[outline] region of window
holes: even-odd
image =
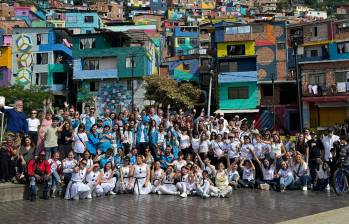
[[[335,79],[337,83],[340,82],[348,82],[349,80],[349,72],[345,71],[343,72],[335,72]]]
[[[48,64],[48,53],[37,53],[36,58],[37,65],[38,64]]]
[[[183,64],[183,70],[190,70],[190,64],[184,63]]]
[[[96,46],[96,42],[95,38],[83,38],[85,39],[81,39],[80,42],[80,49],[88,49],[95,48]]]
[[[311,50],[310,52],[310,56],[313,57],[317,57],[318,55],[318,51],[316,50]]]
[[[317,85],[323,87],[327,86],[325,84],[325,75],[321,73],[319,74],[310,74],[309,80],[309,84],[312,85]]]
[[[226,27],[225,30],[225,34],[237,34],[250,33],[251,31],[251,27],[249,26],[239,26],[237,27]]]
[[[94,21],[94,17],[92,16],[85,16],[84,18],[84,22],[87,23],[93,23]]]
[[[220,62],[219,67],[219,73],[228,72],[236,72],[237,70],[237,62]]]
[[[37,34],[37,45],[46,44],[48,44],[48,34],[46,33],[42,33],[44,34]]]
[[[245,45],[228,45],[227,48],[227,54],[230,55],[245,55]]]
[[[265,96],[273,96],[273,86],[269,84],[265,84],[267,85],[261,85],[263,94]]]
[[[198,46],[198,42],[199,42],[197,38],[191,38],[190,41],[190,45],[195,47]]]
[[[284,50],[285,48],[285,43],[277,43],[277,49],[280,50]]]
[[[229,88],[228,89],[228,99],[248,99],[248,87],[231,87]]]
[[[135,66],[136,68],[136,62],[134,57],[126,57],[126,68],[132,68],[132,63],[134,68]]]
[[[47,85],[48,79],[48,73],[36,73],[35,80],[35,84],[38,85]]]
[[[184,45],[185,43],[185,38],[178,38],[178,45]]]
[[[338,54],[340,54],[349,53],[349,42],[344,42],[342,43],[337,43],[337,50]]]
[[[84,59],[83,68],[83,70],[99,70],[99,60],[96,58],[86,58],[88,59]]]
[[[99,83],[95,81],[91,81],[90,84],[90,91],[93,92],[97,92],[99,88],[99,84],[98,86]]]
[[[67,16],[67,22],[70,23],[76,23],[77,21],[77,17],[75,16]]]
[[[313,36],[316,37],[318,36],[318,27],[314,26],[316,27],[313,27]]]

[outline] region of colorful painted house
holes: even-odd
[[[188,56],[174,57],[170,60],[165,63],[169,66],[170,77],[178,82],[186,81],[190,81],[198,83],[200,79],[199,72],[199,59],[198,55],[190,55],[192,56]]]
[[[150,8],[152,12],[156,15],[164,15],[166,13],[167,9],[167,1],[165,0],[150,0]]]
[[[70,35],[65,29],[43,28],[13,28],[12,45],[12,72],[11,83],[25,86],[38,85],[48,86],[53,92],[56,98],[57,103],[66,99],[67,91],[70,86],[69,79],[69,66],[72,56],[71,44],[69,42]]]
[[[173,44],[173,55],[189,55],[193,54],[198,53],[199,48],[200,44],[199,39],[199,28],[196,26],[182,26],[178,27],[174,27],[173,32],[172,40]]]
[[[16,6],[14,7],[15,13],[15,18],[23,20],[29,25],[27,26],[31,26],[33,22],[38,21],[45,21],[46,17],[45,15],[45,11],[42,10],[33,5],[31,6]]]
[[[87,11],[82,11],[80,12],[67,12],[65,16],[65,27],[73,32],[73,34],[77,34],[94,33],[96,29],[100,28],[102,26],[100,17],[98,16],[97,12]]]
[[[338,21],[328,20],[319,21],[289,26],[288,31],[290,34],[290,38],[297,37],[299,47],[297,52],[298,62],[302,86],[301,90],[302,94],[303,121],[304,127],[321,128],[328,127],[337,124],[343,123],[349,116],[349,40],[348,42],[349,32],[347,28],[349,20],[342,20]],[[295,60],[289,60],[289,68],[294,70],[295,64]]]
[[[134,103],[137,107],[142,108],[144,104],[144,82],[141,78],[152,74],[153,60],[149,51],[145,46],[145,42],[150,40],[142,40],[139,35],[145,35],[135,32],[107,32],[100,33],[73,35],[73,53],[74,57],[73,68],[73,78],[78,86],[78,102],[84,102],[91,94],[97,96],[97,109],[101,111],[106,108],[118,112],[126,108],[131,110],[132,96],[132,81],[134,88]]]

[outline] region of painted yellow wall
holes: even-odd
[[[0,67],[6,67],[10,69],[12,68],[12,63],[11,59],[12,55],[12,51],[11,47],[9,47],[5,46],[7,47],[2,47],[0,48],[1,52],[0,59]]]
[[[227,46],[230,45],[245,45],[245,55],[255,55],[255,42],[253,41],[248,41],[244,42],[231,42],[217,43],[217,56],[220,57],[226,57],[227,55]]]

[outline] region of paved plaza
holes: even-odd
[[[2,202],[0,206],[0,217],[1,223],[7,224],[14,223],[23,223],[27,224],[34,223],[130,223],[159,223],[163,224],[178,223],[269,223],[275,223],[315,214],[349,206],[349,196],[338,197],[332,193],[321,193],[294,191],[282,193],[261,191],[257,190],[239,190],[233,193],[232,197],[225,199],[217,198],[202,199],[198,197],[190,197],[183,199],[174,196],[158,195],[135,196],[131,195],[119,195],[108,197],[89,200],[71,201],[56,199],[47,201],[39,200],[35,203],[27,201]]]

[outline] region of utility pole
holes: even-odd
[[[292,44],[294,55],[295,67],[296,79],[297,87],[298,105],[299,115],[299,119],[300,125],[299,123],[300,130],[303,130],[303,115],[302,111],[301,88],[301,78],[299,73],[298,56],[298,39],[295,35],[293,38],[292,36]]]
[[[132,97],[131,102],[132,100],[131,104],[131,109],[133,114],[134,110],[134,68],[135,60],[135,56],[133,53],[130,58],[131,58],[131,91]]]
[[[273,129],[275,129],[276,119],[275,103],[275,75],[274,73],[270,74],[272,75],[271,80],[272,78],[272,85],[273,97],[272,101],[273,107]]]
[[[213,65],[211,63],[209,66],[209,73],[210,77],[209,86],[209,90],[208,103],[207,116],[210,117],[211,110],[211,106],[212,90],[212,85],[214,73]]]

